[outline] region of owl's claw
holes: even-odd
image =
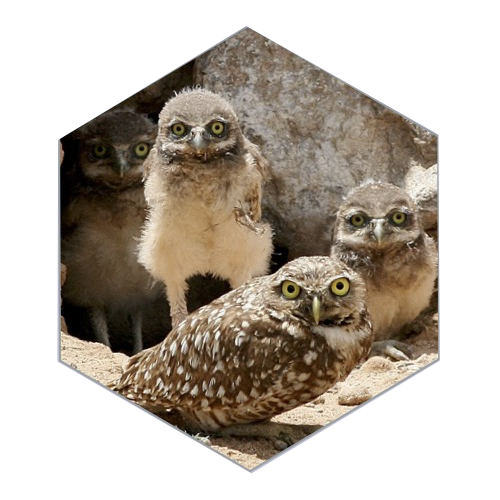
[[[382,341],[377,341],[373,343],[371,351],[369,357],[378,356],[389,358],[395,361],[409,361],[412,357],[412,352],[409,346],[401,342],[394,340],[386,340]]]
[[[192,436],[196,441],[197,441],[207,446],[211,446],[212,444],[210,440],[209,436],[199,433],[196,434]]]

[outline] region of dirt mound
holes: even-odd
[[[412,349],[413,359],[406,361],[392,361],[377,356],[370,359],[354,370],[344,382],[338,384],[314,401],[273,418],[272,423],[281,424],[325,426],[430,364],[438,359],[438,337],[437,314],[427,318],[426,325],[422,332],[410,338],[407,343]],[[114,353],[104,345],[80,340],[62,332],[61,337],[61,361],[104,385],[118,378],[127,359],[124,354]],[[289,443],[279,437],[271,435],[267,437],[232,437],[196,436],[200,443],[208,446],[248,469],[252,469],[289,447]]]

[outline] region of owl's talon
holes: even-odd
[[[401,342],[394,340],[387,340],[383,341],[377,341],[373,343],[371,351],[369,357],[378,356],[389,358],[395,361],[409,361],[412,357],[412,352],[409,346]]]
[[[205,445],[210,446],[212,445],[211,441],[209,436],[200,434],[197,434],[192,436],[195,440]]]

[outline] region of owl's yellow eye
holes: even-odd
[[[285,280],[282,284],[282,292],[283,296],[287,299],[293,299],[297,298],[300,293],[301,289],[297,284],[291,281],[287,280]]]
[[[217,135],[221,135],[224,133],[225,129],[225,125],[223,122],[219,121],[214,121],[210,126],[210,130],[212,134]]]
[[[179,122],[172,125],[171,130],[172,131],[174,135],[179,136],[179,137],[184,135],[186,132],[186,128],[184,124]]]
[[[392,214],[391,218],[393,223],[397,225],[400,225],[407,221],[407,215],[403,212],[396,212]]]
[[[142,158],[146,157],[149,152],[149,145],[145,143],[138,143],[134,148],[134,152],[137,157]]]
[[[364,225],[365,223],[365,218],[363,215],[359,214],[355,214],[350,218],[350,222],[353,226],[358,227],[360,227]]]
[[[98,145],[94,145],[93,150],[92,149],[94,155],[98,158],[102,158],[103,157],[107,154],[108,150],[108,147],[102,144],[96,144]]]
[[[338,296],[345,296],[348,292],[350,288],[350,283],[348,279],[346,278],[339,278],[335,280],[334,280],[331,285],[331,289],[332,293]]]

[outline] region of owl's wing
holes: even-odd
[[[261,186],[260,182],[254,182],[248,186],[246,191],[245,191],[243,199],[239,206],[234,208],[234,212],[236,220],[239,224],[258,232],[255,224],[261,221]]]
[[[80,193],[77,189],[73,193],[73,199],[69,200],[61,210],[61,236],[63,240],[79,228],[83,221],[88,220],[95,212],[95,208],[90,198],[84,195],[86,193]]]
[[[295,354],[282,347],[283,333],[278,328],[279,322],[268,317],[256,321],[254,312],[234,304],[226,308],[223,301],[217,300],[193,313],[166,337],[162,343],[131,358],[127,369],[113,389],[140,404],[167,408],[182,407],[194,410],[201,409],[209,405],[213,408],[236,407],[244,401],[254,400],[274,386],[277,375],[276,366],[283,368],[294,362]]]
[[[269,163],[265,157],[262,154],[259,147],[244,137],[244,145],[245,149],[250,156],[253,160],[255,166],[261,175],[263,181],[267,181],[270,177],[269,167]]]
[[[259,234],[264,230],[254,225],[260,221],[262,215],[261,208],[261,202],[262,192],[261,183],[269,178],[269,163],[261,153],[259,147],[244,138],[246,152],[245,154],[247,163],[253,166],[252,176],[245,192],[240,206],[234,208],[235,219],[237,223]]]

